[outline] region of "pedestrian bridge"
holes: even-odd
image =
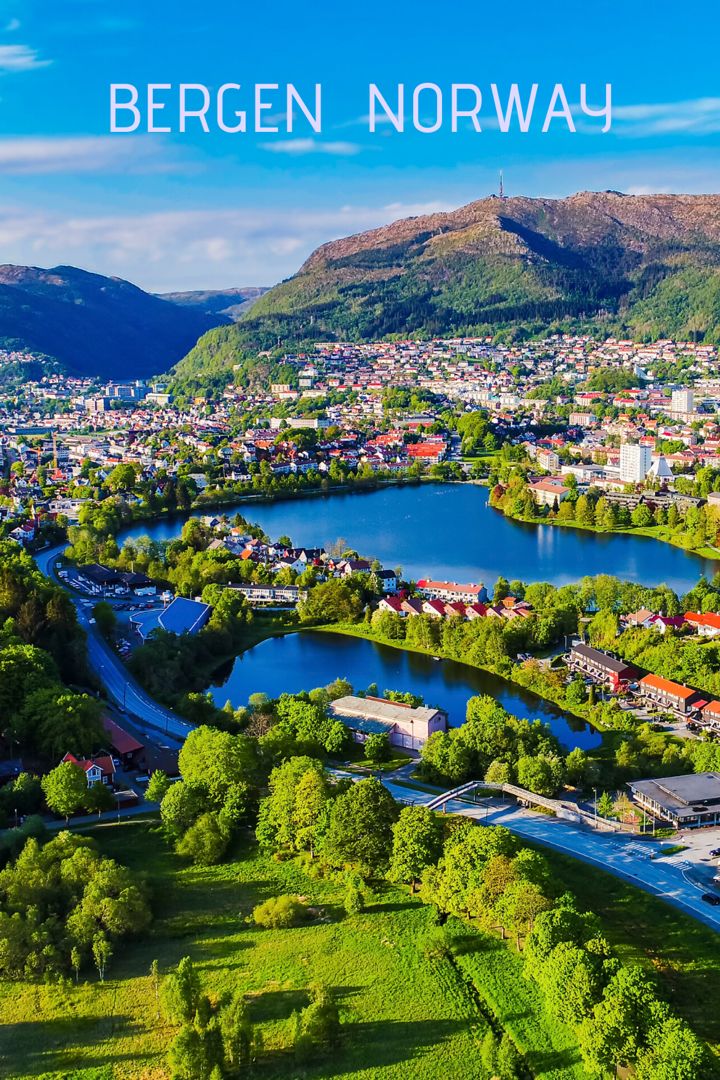
[[[424,805],[429,809],[434,810],[445,809],[448,802],[455,799],[461,799],[476,791],[501,792],[514,798],[524,806],[535,806],[549,811],[558,818],[586,824],[610,831],[622,831],[619,824],[589,813],[573,803],[547,797],[537,794],[512,783],[496,783],[485,781],[470,781],[435,797]]]

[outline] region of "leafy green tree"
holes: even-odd
[[[174,1024],[186,1023],[192,1020],[198,1007],[202,991],[199,976],[189,956],[181,959],[176,970],[168,975],[162,983],[160,994],[163,1011],[168,1020]]]
[[[221,861],[228,847],[228,835],[224,833],[219,824],[217,815],[210,811],[200,815],[177,842],[176,849],[178,854],[191,860],[194,864],[204,866],[215,865]]]
[[[636,1080],[691,1080],[711,1074],[707,1053],[703,1044],[685,1023],[676,1017],[669,1017],[650,1033],[648,1038],[649,1046],[638,1055],[635,1067]]]
[[[220,1014],[220,1029],[223,1047],[226,1060],[231,1069],[239,1069],[249,1064],[253,1038],[253,1029],[244,993],[236,990],[223,1005]]]
[[[146,800],[153,802],[161,802],[171,785],[169,778],[163,770],[155,770],[150,777],[146,790]]]
[[[393,843],[390,864],[390,875],[391,880],[410,884],[412,892],[426,867],[437,862],[442,852],[442,827],[439,818],[433,811],[421,806],[409,806],[402,809],[393,827]]]
[[[366,739],[364,745],[365,756],[368,761],[375,763],[380,763],[389,760],[391,753],[391,749],[389,737],[386,732],[370,733]]]
[[[307,600],[298,607],[301,621],[321,621],[330,623],[348,621],[353,622],[358,620],[362,614],[363,604],[358,592],[339,579],[332,578],[310,590]]]
[[[117,618],[115,610],[111,604],[106,601],[100,601],[93,606],[93,613],[99,632],[106,638],[111,638],[115,631],[117,626]]]
[[[370,874],[384,872],[388,866],[392,844],[392,826],[397,816],[397,806],[386,788],[375,777],[357,783],[334,800],[331,811],[329,825],[323,844],[323,853],[330,862],[341,864],[357,864],[363,872]]]
[[[109,787],[103,783],[96,783],[86,788],[86,793],[83,805],[85,810],[89,813],[96,813],[99,815],[104,812],[114,809],[116,805],[115,799],[113,793]]]
[[[170,786],[162,800],[160,809],[161,817],[164,828],[170,837],[177,841],[183,835],[206,809],[207,801],[205,791],[181,781]]]
[[[51,811],[67,818],[81,808],[85,803],[88,792],[87,780],[85,773],[81,767],[73,762],[68,761],[62,763],[46,775],[42,780],[42,787],[48,807]]]
[[[91,753],[100,746],[105,738],[105,732],[101,721],[102,707],[96,699],[86,694],[76,694],[59,687],[37,690],[28,696],[22,708],[21,723],[24,731],[33,733],[32,738],[37,751],[46,758],[56,759],[68,752],[78,755]]]
[[[259,774],[257,741],[245,735],[234,735],[209,727],[200,727],[191,731],[184,743],[179,756],[179,768],[185,784],[207,793],[208,809],[220,810],[230,789],[238,784],[254,784]]]
[[[101,982],[104,982],[106,969],[112,957],[113,953],[112,946],[106,935],[100,930],[94,937],[92,943],[92,950],[93,956],[98,973]]]
[[[550,797],[556,794],[563,781],[563,764],[559,758],[545,755],[538,755],[534,756],[522,756],[517,763],[517,774],[519,786],[540,795]]]

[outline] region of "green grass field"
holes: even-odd
[[[146,939],[118,947],[104,986],[87,970],[78,985],[0,984],[0,1075],[6,1080],[71,1077],[75,1080],[165,1079],[165,1049],[174,1032],[160,1017],[148,968],[155,958],[165,973],[186,953],[193,958],[211,995],[239,987],[251,996],[253,1017],[263,1034],[266,1052],[256,1075],[278,1077],[446,1080],[484,1077],[477,1049],[491,1023],[497,1032],[507,1028],[541,1080],[587,1080],[570,1033],[548,1018],[531,984],[522,978],[520,959],[505,944],[450,920],[460,945],[454,959],[430,960],[418,945],[433,922],[433,911],[402,890],[384,886],[363,914],[348,919],[341,910],[337,885],[308,877],[295,863],[279,863],[248,850],[235,862],[207,869],[188,867],[167,849],[152,823],[141,821],[89,829],[105,852],[146,874],[155,891],[156,919]],[[291,1014],[305,1003],[304,990],[315,979],[333,987],[340,1001],[344,1035],[340,1050],[329,1059],[298,1069],[288,1051]],[[285,892],[301,894],[320,910],[319,918],[308,926],[281,931],[258,930],[243,921],[258,901]]]

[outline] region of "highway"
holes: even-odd
[[[122,711],[126,711],[134,718],[136,725],[146,726],[167,736],[170,740],[181,743],[194,727],[177,714],[154,701],[139,685],[119,658],[106,643],[91,620],[91,607],[84,606],[83,599],[69,589],[65,589],[75,604],[79,622],[87,634],[87,650],[89,666],[106,690],[109,697]],[[55,572],[55,563],[67,545],[63,544],[34,554],[39,570],[62,586]]]

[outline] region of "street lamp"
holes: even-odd
[[[597,826],[597,788],[593,786],[594,800],[594,814],[595,826]]]

